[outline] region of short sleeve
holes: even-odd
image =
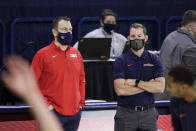
[[[117,58],[114,63],[113,68],[113,80],[118,79],[125,79],[125,66],[124,68],[123,64],[124,66],[123,61],[121,58]]]
[[[175,111],[178,107],[177,108],[175,104],[172,100],[170,106],[171,119],[174,130],[175,131],[182,131],[181,123],[179,118],[176,113],[176,111]]]

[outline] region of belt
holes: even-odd
[[[155,105],[153,104],[149,104],[151,105],[141,106],[130,106],[120,105],[118,106],[122,107],[136,111],[143,111],[148,110],[155,107]]]

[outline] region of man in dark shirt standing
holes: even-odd
[[[144,49],[144,47],[148,39],[148,37],[146,29],[143,25],[138,23],[133,23],[130,28],[130,33],[128,39],[130,43],[131,49],[127,52],[117,58],[114,64],[114,68],[113,75],[115,92],[118,95],[117,100],[118,105],[117,110],[115,117],[115,131],[134,131],[138,129],[148,131],[157,131],[157,123],[158,113],[154,106],[154,93],[160,93],[164,91],[165,84],[165,80],[163,76],[162,66],[159,59],[156,55],[150,53]]]
[[[168,74],[167,81],[168,84],[167,89],[170,94],[170,95],[174,97],[171,101],[171,108],[172,122],[174,129],[174,131],[195,131],[196,129],[196,90],[193,84],[194,80],[194,74],[187,68],[183,66],[177,66],[173,68],[172,68]]]

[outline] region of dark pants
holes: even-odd
[[[154,107],[144,111],[137,111],[123,107],[119,106],[118,105],[117,110],[114,120],[115,118],[115,131],[157,131],[157,125],[158,113],[156,109]]]
[[[59,120],[61,124],[66,131],[77,131],[77,129],[78,129],[81,117],[81,108],[78,113],[72,116],[66,116],[60,115],[57,111],[53,110],[53,111]]]

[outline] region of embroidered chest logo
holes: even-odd
[[[77,54],[70,54],[70,57],[74,58],[77,57]]]
[[[184,118],[185,116],[185,114],[181,114],[180,113],[179,118]]]
[[[147,66],[151,67],[155,65],[149,63],[147,64],[143,64],[143,66]]]
[[[57,56],[57,55],[53,55],[52,58],[58,57]]]

